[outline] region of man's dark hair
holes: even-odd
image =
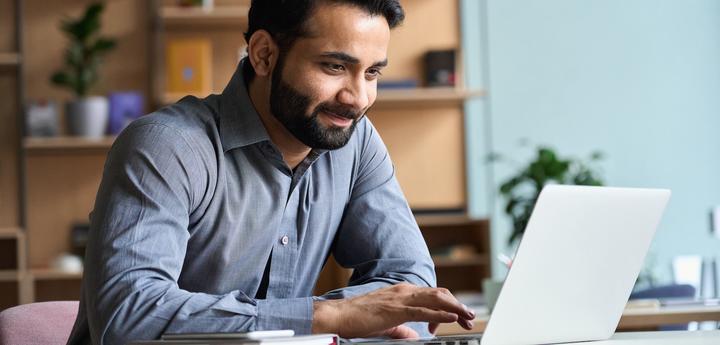
[[[270,33],[278,45],[282,54],[291,48],[293,44],[297,39],[308,35],[305,24],[316,6],[323,2],[331,4],[346,4],[355,6],[366,11],[372,15],[382,15],[392,30],[404,20],[404,11],[398,0],[252,0],[249,15],[248,31],[244,34],[245,40],[249,43],[251,37],[257,30],[265,30]],[[248,61],[244,66],[244,74],[248,81],[253,78],[255,73],[251,65]]]

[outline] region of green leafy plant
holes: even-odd
[[[508,243],[512,244],[522,236],[535,204],[543,187],[547,184],[564,184],[597,186],[604,185],[598,170],[594,163],[603,159],[603,154],[597,151],[592,153],[587,160],[559,157],[553,149],[541,145],[537,150],[537,156],[514,175],[500,185],[499,192],[506,200],[504,211],[511,219],[513,228]],[[498,153],[490,156],[490,162],[502,161],[504,160]]]
[[[87,95],[88,91],[99,79],[98,70],[102,57],[116,46],[116,40],[106,37],[100,36],[99,32],[101,27],[100,16],[105,6],[101,3],[94,3],[87,8],[83,16],[77,19],[66,19],[61,22],[60,29],[68,36],[69,44],[65,52],[65,67],[52,75],[51,82],[57,86],[70,88],[79,98]]]

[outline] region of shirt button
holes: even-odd
[[[281,244],[283,245],[287,245],[289,242],[289,237],[287,236],[283,236],[281,239]]]

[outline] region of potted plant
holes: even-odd
[[[543,187],[547,184],[565,184],[599,186],[604,184],[594,163],[603,159],[602,152],[593,152],[587,160],[571,158],[560,158],[553,149],[541,145],[537,150],[537,156],[514,175],[509,178],[500,185],[499,191],[505,200],[504,212],[510,217],[512,224],[512,232],[507,243],[512,244],[522,236],[535,204]],[[493,154],[490,158],[491,162],[503,160],[499,154]]]
[[[99,35],[101,25],[100,16],[105,6],[101,3],[94,3],[87,8],[83,16],[77,19],[66,19],[61,22],[60,28],[68,36],[69,44],[65,52],[65,67],[52,75],[51,82],[57,86],[69,88],[75,95],[75,99],[67,103],[66,110],[69,130],[71,134],[84,136],[99,137],[104,135],[107,127],[108,119],[108,102],[106,98],[101,96],[88,96],[89,91],[98,80],[98,68],[101,63],[101,57],[116,46],[115,40]]]

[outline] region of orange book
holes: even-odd
[[[195,39],[172,39],[167,42],[166,47],[166,77],[167,93],[190,94],[202,96],[209,94],[212,90],[212,52],[211,43],[208,39],[197,38]]]

